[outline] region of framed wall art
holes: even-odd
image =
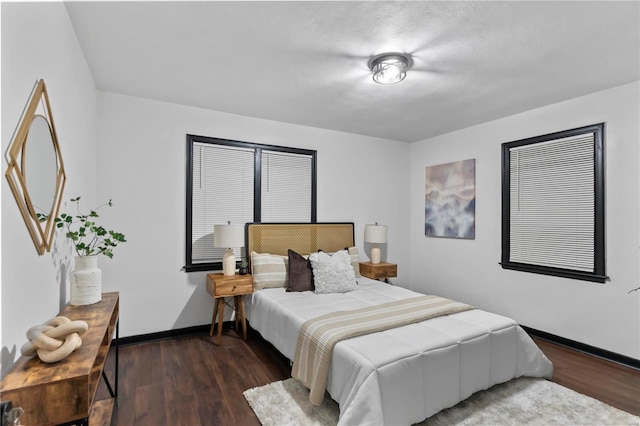
[[[437,237],[467,239],[475,239],[475,159],[460,161],[426,167],[425,174],[425,237]]]

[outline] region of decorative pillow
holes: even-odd
[[[351,259],[351,263],[354,270],[354,273],[356,278],[361,277],[361,275],[359,271],[359,257],[358,248],[354,246],[354,247],[345,248],[347,249]]]
[[[251,252],[251,270],[253,277],[254,289],[259,290],[267,288],[287,287],[288,280],[287,273],[286,256],[275,255],[267,253],[261,253]]]
[[[315,290],[313,272],[310,261],[306,258],[294,251],[290,249],[288,251],[288,276],[289,278],[287,292],[294,292],[311,291]]]
[[[311,253],[309,257],[313,270],[315,290],[315,294],[342,293],[357,290],[357,283],[355,279],[355,274],[351,262],[351,258],[346,250],[341,250],[331,255],[329,255],[323,252]]]

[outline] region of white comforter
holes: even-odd
[[[335,346],[326,389],[340,407],[340,425],[408,425],[420,422],[441,410],[453,406],[476,392],[520,376],[551,377],[552,365],[524,331],[511,319],[477,309],[432,319],[423,322],[342,341]],[[259,290],[246,300],[246,314],[251,326],[290,360],[294,358],[298,332],[304,321],[332,311],[349,310],[414,296],[416,292],[365,278],[358,278],[359,290],[344,294],[317,295],[312,292],[288,293],[282,288]]]

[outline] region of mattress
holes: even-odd
[[[443,409],[453,406],[476,392],[521,376],[550,378],[553,366],[522,328],[512,319],[477,309],[474,309],[381,332],[353,338],[336,344],[331,362],[327,384],[327,392],[340,406],[340,425],[409,425],[420,422]],[[358,290],[349,293],[316,295],[312,292],[286,292],[284,288],[263,289],[246,298],[246,314],[251,326],[291,361],[294,357],[299,329],[306,320],[331,312],[361,308],[418,295],[412,291],[362,277],[358,279]]]

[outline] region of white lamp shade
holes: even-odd
[[[214,247],[219,248],[225,248],[244,247],[244,230],[242,225],[234,224],[227,224],[223,225],[214,225]]]
[[[387,243],[387,225],[367,224],[365,225],[364,238],[365,243]]]

